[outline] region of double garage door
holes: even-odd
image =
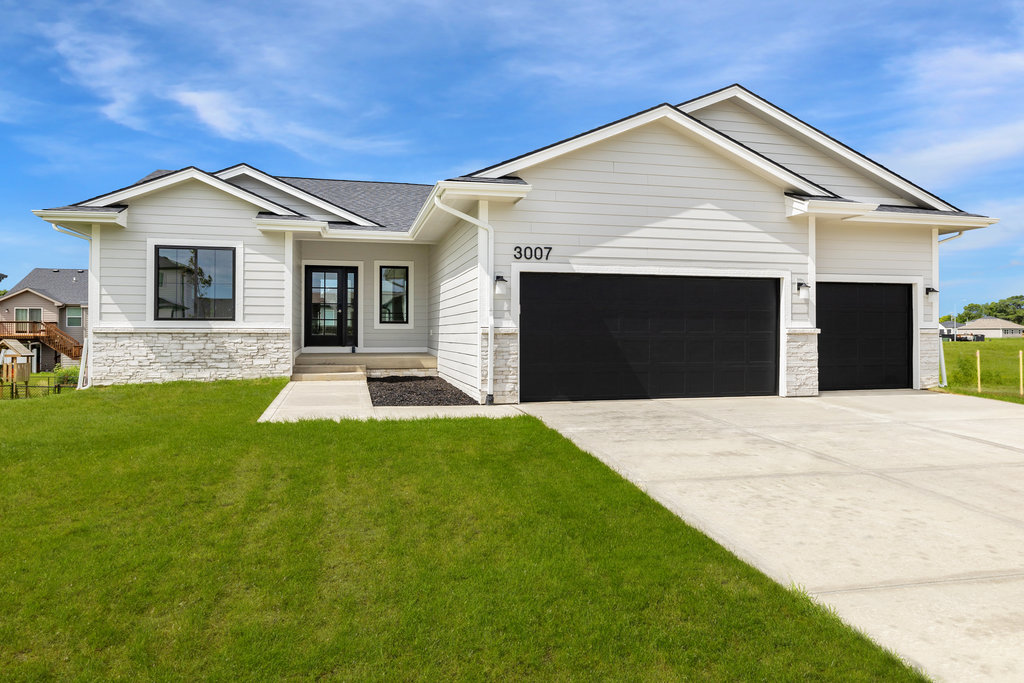
[[[777,395],[779,370],[779,280],[763,278],[722,278],[546,273],[522,273],[520,283],[520,400],[533,401],[761,395]],[[910,386],[910,286],[819,282],[818,300],[819,342],[819,384],[821,389],[882,388]]]

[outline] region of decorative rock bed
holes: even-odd
[[[437,377],[385,377],[381,378],[368,378],[367,383],[373,406],[428,406],[477,405],[476,401],[444,380]]]

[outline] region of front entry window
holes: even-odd
[[[379,323],[405,324],[409,322],[408,310],[409,302],[408,298],[409,268],[404,266],[380,266],[380,300]]]

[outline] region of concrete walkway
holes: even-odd
[[[523,411],[538,417],[627,477],[671,510],[784,585],[798,585],[837,610],[838,615],[940,680],[1024,680],[1024,406],[983,399],[909,391],[837,392],[806,399],[754,398],[523,404]]]
[[[437,417],[507,417],[523,414],[514,406],[500,405],[376,407],[372,405],[366,381],[309,381],[289,382],[260,417],[258,422],[291,422],[301,420],[325,419],[338,421],[344,419],[419,419]]]

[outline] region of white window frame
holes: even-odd
[[[42,322],[42,315],[43,311],[42,307],[26,307],[15,307],[14,310],[15,318],[15,322],[21,322],[25,323],[34,322]],[[17,317],[18,310],[30,311],[35,310],[39,310],[39,320],[35,321],[31,319],[31,314],[29,313],[26,315],[28,316],[25,320],[19,321]],[[28,330],[27,326],[25,329]]]
[[[374,260],[374,297],[373,324],[375,330],[406,330],[415,328],[414,317],[415,282],[414,261],[392,260]],[[381,267],[408,267],[407,298],[408,310],[406,323],[380,323],[381,285]]]
[[[83,327],[84,323],[84,307],[80,306],[67,306],[65,309],[65,327]],[[69,319],[72,317],[69,312],[73,308],[77,308],[79,312],[77,316],[74,316],[79,318],[79,325],[70,325]]]
[[[214,240],[189,238],[160,237],[162,238],[147,238],[146,270],[146,324],[151,326],[172,329],[231,329],[245,326],[244,285],[244,241]],[[231,321],[177,319],[173,320],[156,320],[155,302],[156,282],[155,254],[156,247],[169,245],[187,247],[216,247],[233,248],[235,255],[235,280],[234,285],[235,307],[235,319]]]

